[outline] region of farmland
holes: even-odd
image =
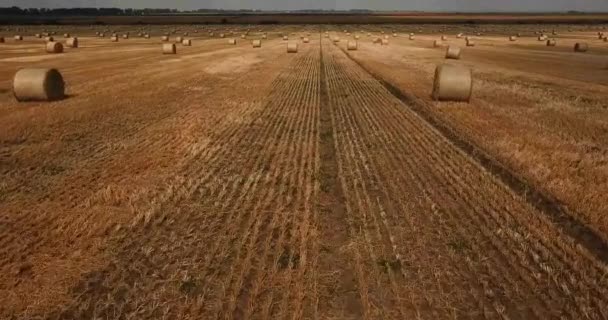
[[[0,26],[5,43],[0,43],[0,318],[14,319],[441,319],[462,318],[547,319],[605,319],[608,315],[608,43],[597,38],[603,25],[279,25],[265,26],[197,25],[113,26]],[[449,62],[473,69],[473,97],[470,102],[435,102],[431,96],[435,66],[444,62],[446,45],[462,47],[462,58]],[[66,81],[66,99],[49,102],[17,102],[12,91],[13,74],[23,67],[58,68]],[[63,33],[78,36],[80,46],[55,54],[45,52],[45,41],[32,35],[53,30],[63,43]],[[163,34],[192,40],[192,46],[177,45],[177,54],[162,54]],[[553,48],[536,39],[540,28],[558,42]],[[574,44],[588,42],[589,52],[573,52]],[[357,50],[347,50],[347,41],[359,36]],[[473,37],[476,45],[468,48],[459,33]],[[286,53],[287,42],[298,42],[297,53]],[[387,36],[387,44],[373,44],[375,38]],[[252,48],[252,40],[262,40],[260,48]],[[443,35],[442,47],[432,46]]]

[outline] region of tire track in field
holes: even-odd
[[[483,166],[485,170],[489,171],[531,205],[550,218],[563,231],[582,245],[604,263],[608,263],[608,245],[602,236],[590,227],[575,218],[582,215],[575,214],[560,201],[536,188],[522,176],[515,173],[478,147],[457,134],[448,124],[433,115],[427,110],[427,106],[419,99],[404,92],[379,76],[368,70],[360,63],[345,51],[343,51],[351,60],[382,84],[389,92],[417,113],[423,119],[430,124],[452,143]]]
[[[477,297],[489,300],[494,313],[515,316],[531,312],[541,319],[544,312],[542,308],[535,311],[536,306],[525,299],[519,299],[528,310],[516,310],[510,300],[496,298],[496,292],[501,292],[501,285],[517,296],[518,284],[526,277],[531,290],[540,290],[541,295],[548,294],[543,300],[572,317],[585,313],[598,315],[605,303],[601,293],[605,291],[605,282],[591,282],[582,286],[580,280],[585,280],[587,271],[594,272],[595,265],[601,268],[601,264],[585,256],[584,251],[572,250],[569,245],[560,243],[563,236],[551,228],[551,224],[546,221],[535,221],[535,216],[518,197],[505,194],[505,188],[488,177],[478,165],[465,157],[455,148],[416,116],[404,114],[400,109],[400,102],[363,71],[357,71],[356,65],[339,61],[338,71],[342,73],[341,82],[343,90],[333,90],[337,94],[347,91],[343,98],[350,107],[344,109],[350,120],[350,127],[357,126],[357,130],[346,139],[345,145],[364,139],[355,149],[364,150],[368,160],[362,160],[361,168],[371,167],[371,176],[364,178],[371,185],[370,190],[377,186],[374,180],[387,181],[379,186],[387,200],[387,212],[384,216],[391,219],[387,225],[399,226],[402,219],[396,217],[392,204],[405,209],[410,201],[394,196],[410,190],[423,193],[422,199],[432,197],[433,207],[438,208],[440,221],[450,217],[448,226],[440,226],[453,234],[452,228],[459,230],[460,236],[467,236],[466,228],[462,229],[463,221],[471,220],[470,226],[482,225],[481,233],[486,237],[468,243],[494,243],[499,249],[489,251],[489,257],[495,261],[488,264],[489,270],[502,270],[498,273],[493,272],[493,276],[504,275],[507,285],[490,277],[479,282],[484,289]],[[569,252],[579,261],[589,261],[591,265],[569,279],[554,272],[563,268],[572,271],[577,269],[560,258],[563,252]],[[537,239],[553,245],[548,255],[540,257],[536,254],[535,264],[526,266],[512,250],[525,247],[525,253],[534,256],[530,243],[536,251],[544,247]],[[586,292],[593,297],[595,305],[583,300],[575,301],[572,297],[572,288]],[[481,194],[491,194],[489,205],[477,202]],[[521,235],[508,239],[495,239],[502,234]],[[469,276],[462,279],[466,287],[470,278],[475,276],[475,268]],[[518,227],[518,232],[509,232],[519,220],[523,224]],[[503,258],[511,261],[506,269],[500,265]],[[430,242],[426,250],[437,250],[437,245]],[[383,217],[382,208],[375,210],[381,222]],[[562,280],[580,285],[568,288]],[[404,174],[412,178],[417,183],[410,183],[411,179],[401,179]],[[508,215],[515,217],[511,220],[498,219]],[[476,240],[478,232],[469,232],[475,237],[467,239]],[[457,181],[446,189],[444,183]],[[543,285],[549,278],[556,282]],[[388,247],[392,245],[390,241],[383,244]],[[454,207],[449,202],[461,203]],[[407,233],[394,231],[393,235]],[[442,263],[457,263],[458,259],[452,262],[446,261]],[[504,210],[515,205],[516,209]],[[466,274],[455,268],[456,273]],[[440,267],[450,269],[449,264]],[[498,220],[494,222],[486,215]],[[499,198],[493,194],[505,195]],[[438,241],[444,235],[438,234]],[[461,308],[467,304],[458,303]],[[404,168],[404,163],[412,163]],[[476,200],[467,203],[466,199]],[[414,150],[413,156],[407,156]],[[480,181],[485,183],[478,187]],[[398,246],[405,249],[409,246]],[[409,159],[418,160],[413,163]],[[494,258],[502,256],[499,260]]]

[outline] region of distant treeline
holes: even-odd
[[[249,13],[253,14],[270,13],[274,11],[244,10],[201,9],[188,11],[182,11],[175,9],[158,9],[154,8],[138,9],[126,8],[128,9],[112,8],[57,8],[53,9],[45,8],[31,8],[9,7],[0,7],[0,15],[43,15],[66,16],[131,16],[154,15],[199,14],[225,14],[230,13],[245,14]],[[366,14],[373,13],[373,11],[361,9],[355,9],[346,11],[320,10],[300,10],[288,11],[295,13],[351,13],[349,14],[357,13]],[[285,11],[280,12],[285,13]]]

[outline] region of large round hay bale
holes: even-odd
[[[336,36],[337,37],[335,37],[331,40],[335,43],[336,43],[340,42],[340,38]]]
[[[162,45],[162,53],[165,54],[176,54],[176,45],[173,43],[166,43]]]
[[[261,38],[264,40],[268,39],[267,38],[267,36],[265,33],[264,36],[263,34]]]
[[[442,42],[439,40],[435,40],[433,43],[433,47],[435,48],[442,47]]]
[[[253,40],[252,43],[253,48],[261,48],[262,42],[261,40]]]
[[[182,45],[185,46],[191,46],[191,40],[189,39],[185,39],[183,40],[182,41]]]
[[[220,34],[220,38],[225,38],[225,34],[221,33],[223,34]]]
[[[576,43],[574,47],[574,51],[577,52],[587,52],[588,50],[588,44],[586,43]]]
[[[33,68],[31,69],[21,69],[15,74],[13,82],[13,94],[18,101],[49,101],[61,99],[65,96],[65,85],[62,75],[55,69],[39,69]]]
[[[236,39],[230,38],[232,39],[228,39],[228,44],[232,45],[236,45],[237,43]]]
[[[23,39],[24,38],[20,35],[15,35],[14,38],[15,41],[22,41]]]
[[[45,36],[45,41],[48,42],[52,42],[54,41],[54,37],[52,36],[47,36],[46,38]]]
[[[513,42],[517,40],[517,37],[515,36],[511,36],[508,38],[510,39],[508,40]]]
[[[548,38],[544,35],[542,35],[538,37],[538,41],[546,41]]]
[[[309,43],[310,41],[310,39],[306,37],[302,40],[304,44],[305,43]]]
[[[76,37],[71,37],[73,38],[68,38],[66,41],[66,46],[72,48],[78,48],[79,44],[78,38]]]
[[[123,39],[129,39],[129,34],[124,34],[122,35]]]
[[[184,37],[179,36],[175,38],[175,42],[178,43],[182,43],[184,39],[182,38]]]
[[[287,53],[297,53],[298,51],[298,44],[294,42],[287,44]]]
[[[40,38],[38,39],[42,38],[42,35],[40,33],[36,33],[34,36],[36,37],[34,38]]]
[[[64,33],[64,38],[67,38],[65,39],[70,38],[70,34],[68,33]]]
[[[146,39],[150,39],[150,35],[149,34],[145,34],[143,37]]]
[[[118,42],[119,40],[120,39],[116,36],[113,36],[110,38],[112,42]]]
[[[355,35],[354,38],[355,40],[359,40],[360,38],[360,36],[359,35]]]
[[[282,39],[284,41],[288,41],[289,39],[289,37],[287,36],[283,36]]]
[[[469,39],[467,40],[466,41],[466,46],[470,47],[475,46],[475,43],[473,39]]]
[[[242,40],[243,39],[246,39],[246,36],[244,34],[240,36]]]
[[[472,71],[467,67],[448,64],[443,64],[436,67],[432,96],[434,100],[443,101],[470,101],[472,93]]]
[[[352,41],[352,40],[347,42],[347,50],[352,51],[353,51],[358,49],[358,45],[357,41]]]
[[[51,41],[53,42],[47,42],[46,45],[46,52],[49,53],[62,53],[63,51],[63,46],[61,43]]]
[[[105,34],[104,33],[100,33],[99,36],[100,38],[104,38],[105,36]]]
[[[456,37],[459,39],[463,37],[463,34],[462,33],[458,33]]]
[[[381,44],[382,45],[389,45],[389,40],[387,39],[382,39]]]
[[[460,59],[461,51],[462,50],[458,47],[449,46],[446,51],[446,55],[445,58],[448,59],[456,59],[456,60]]]
[[[409,40],[415,40],[415,35],[409,35]]]
[[[546,46],[553,47],[557,45],[557,43],[555,39],[550,39],[546,41]]]
[[[448,36],[442,35],[441,38],[442,41],[447,41],[448,38],[446,37]]]

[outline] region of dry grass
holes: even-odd
[[[531,32],[510,43],[507,35],[527,32],[521,27],[483,26],[265,26],[258,28],[214,25],[208,26],[159,26],[65,27],[54,31],[79,35],[82,47],[43,61],[40,39],[29,37],[18,43],[10,41],[0,53],[0,204],[0,318],[232,319],[237,318],[343,319],[564,318],[605,319],[608,308],[607,265],[546,216],[443,135],[373,77],[367,69],[432,107],[432,113],[456,128],[458,133],[581,215],[576,217],[606,236],[608,223],[602,214],[608,189],[606,171],[605,71],[594,71],[603,51],[574,54],[573,43],[597,38],[593,30],[569,33],[557,27],[558,45],[549,49]],[[456,63],[475,69],[475,94],[470,104],[431,102],[433,66],[443,61],[445,52],[430,48],[440,34],[448,35],[445,44],[462,46],[465,40],[455,35],[483,33]],[[10,92],[10,80],[17,69],[51,62],[64,74],[69,99],[48,103],[16,103]],[[160,37],[166,33],[172,39],[183,34],[194,40],[178,57],[159,55]],[[295,55],[286,54],[282,34],[311,36]],[[250,41],[268,35],[261,49],[252,50],[249,40],[228,46],[223,36],[246,34]],[[158,41],[135,37],[115,44],[95,34],[149,34]],[[414,30],[417,38],[393,37],[389,47],[376,46],[369,40],[387,34],[408,34]],[[367,34],[354,52],[346,50],[355,35]],[[25,35],[48,32],[40,26],[28,26]],[[11,36],[17,31],[0,29],[0,35]],[[538,60],[552,64],[549,71]],[[347,41],[333,42],[339,35]]]

